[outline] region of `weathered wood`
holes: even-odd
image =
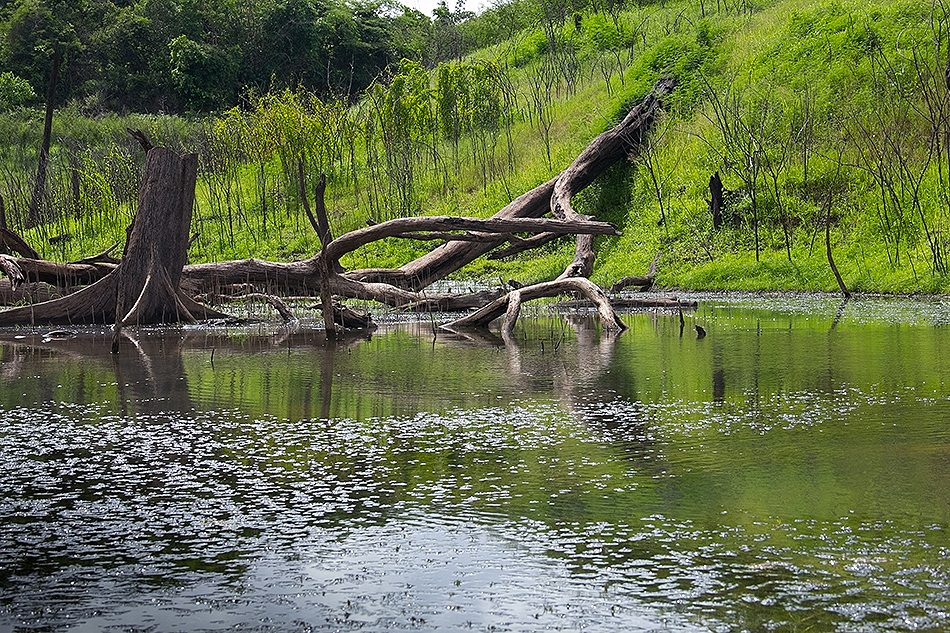
[[[654,285],[657,269],[658,262],[662,254],[658,252],[651,263],[647,273],[643,276],[630,276],[622,278],[610,286],[609,293],[614,294],[618,293],[627,288],[633,286],[638,286],[642,290],[647,290]]]
[[[137,142],[138,142],[143,151],[147,154],[154,146],[150,139],[144,131],[140,129],[126,128],[126,132]]]
[[[410,290],[420,290],[448,276],[505,243],[502,238],[495,242],[449,242],[416,259],[396,269],[371,269],[350,271],[346,275],[354,280],[386,283]],[[552,179],[519,196],[495,214],[492,219],[539,218],[547,213],[554,182]]]
[[[105,250],[93,256],[84,258],[71,262],[66,265],[89,265],[98,266],[102,265],[113,266],[117,266],[121,261],[111,255],[118,247],[122,243],[116,242]],[[111,273],[111,268],[106,270]]]
[[[397,306],[398,310],[402,312],[459,312],[478,308],[504,294],[502,290],[486,290],[469,294],[432,294],[413,302]]]
[[[610,166],[621,160],[634,157],[642,149],[644,140],[660,111],[660,101],[675,85],[673,78],[664,78],[657,82],[652,91],[635,107],[629,112],[619,124],[597,136],[556,180],[550,202],[551,211],[556,217],[566,219],[590,219],[575,210],[572,205],[572,198],[591,183]],[[589,277],[593,270],[594,258],[593,237],[590,233],[577,236],[574,259],[562,274],[560,278]]]
[[[333,314],[334,322],[345,330],[371,330],[376,328],[376,324],[373,321],[372,317],[369,313],[355,310],[341,303],[335,303],[333,306]]]
[[[9,279],[0,279],[0,305],[8,306],[19,303],[38,303],[62,296],[63,290],[45,283],[23,283],[15,284]]]
[[[180,291],[179,285],[186,256],[197,169],[197,158],[194,154],[182,156],[163,148],[154,148],[147,154],[145,177],[140,189],[138,210],[132,224],[121,263],[103,277],[79,291],[64,297],[28,306],[0,311],[0,325],[17,324],[116,323],[116,336],[124,325],[176,322],[208,318],[222,318],[228,316],[201,305]],[[107,264],[70,264],[68,270],[95,270],[98,275]]]
[[[183,272],[185,278],[206,290],[211,290],[217,285],[248,283],[273,285],[297,294],[311,294],[320,290],[320,259],[325,256],[328,262],[335,263],[344,255],[375,241],[387,238],[403,238],[425,231],[470,231],[508,235],[513,233],[554,232],[565,234],[584,232],[612,235],[618,234],[617,229],[609,223],[584,220],[560,220],[536,218],[497,218],[482,219],[447,216],[425,216],[421,217],[398,218],[353,231],[333,240],[322,252],[307,260],[285,263],[253,259],[186,266]],[[373,271],[355,271],[342,275],[348,280],[359,283],[380,283]],[[387,295],[391,295],[394,289],[405,291],[408,296],[416,297],[405,285],[384,283]],[[478,244],[494,248],[500,242]],[[378,277],[392,278],[386,271]],[[331,285],[342,283],[339,279],[333,279]],[[362,295],[351,298],[368,298]],[[401,301],[411,302],[416,298]],[[399,305],[386,301],[390,305]]]
[[[619,235],[617,228],[611,224],[584,219],[502,218],[479,219],[453,216],[422,216],[418,217],[397,218],[352,231],[336,239],[327,246],[327,257],[332,261],[338,261],[344,255],[372,242],[387,238],[405,238],[427,232],[470,231],[501,234],[502,238],[493,243],[497,244],[507,239],[503,236],[521,232],[532,233],[543,233]]]
[[[56,286],[64,287],[90,284],[104,277],[117,267],[113,264],[73,263],[65,264],[40,259],[24,258],[16,258],[5,255],[0,255],[0,270],[13,279],[13,274],[8,269],[15,265],[20,274],[21,281],[30,282],[44,282]]]
[[[144,181],[141,185],[137,210],[121,264],[115,272],[117,277],[116,324],[120,327],[127,324],[144,324],[189,321],[196,319],[179,300],[179,286],[182,270],[186,260],[197,174],[198,159],[196,154],[181,155],[164,148],[152,148],[147,155]]]
[[[535,284],[511,291],[478,310],[448,324],[446,328],[485,327],[502,315],[506,315],[503,331],[510,333],[520,313],[522,302],[547,297],[552,297],[573,293],[583,294],[597,307],[604,329],[621,332],[627,329],[611,306],[608,298],[601,288],[586,278],[580,277],[562,278],[551,281]]]

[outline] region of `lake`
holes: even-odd
[[[490,333],[438,333],[430,320],[386,324],[371,336],[328,343],[317,328],[268,325],[140,331],[123,338],[120,355],[109,354],[109,332],[86,330],[64,341],[43,336],[48,330],[0,332],[0,630],[287,630],[540,631],[929,630],[950,628],[950,301],[934,299],[839,299],[821,296],[699,295],[700,309],[686,313],[683,331],[676,313],[644,312],[623,315],[631,329],[619,337],[605,335],[588,315],[535,311],[507,342]],[[698,339],[694,323],[709,333]]]

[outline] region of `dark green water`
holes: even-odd
[[[853,301],[840,315],[835,299],[706,297],[682,336],[673,314],[626,314],[631,330],[619,338],[602,336],[589,319],[541,317],[525,321],[516,343],[444,334],[433,342],[430,324],[392,325],[367,339],[327,345],[319,332],[259,328],[138,333],[112,358],[105,337],[86,334],[64,341],[8,332],[0,340],[0,630],[225,630],[675,630],[942,630],[950,622],[950,303],[895,300]],[[710,333],[697,341],[693,321]]]

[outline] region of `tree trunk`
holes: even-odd
[[[117,323],[157,323],[191,321],[193,316],[178,299],[181,272],[186,260],[192,212],[194,201],[198,159],[196,154],[181,156],[165,148],[154,148],[147,154],[144,180],[140,188],[138,208],[121,263],[116,272],[118,282],[116,304]]]
[[[723,188],[723,185],[719,173],[715,172],[710,178],[709,185],[710,197],[709,202],[709,206],[712,216],[713,226],[714,230],[718,230],[722,225]]]
[[[574,196],[589,185],[610,166],[625,158],[632,158],[641,150],[644,140],[660,111],[660,100],[674,88],[676,82],[670,78],[663,78],[658,81],[651,92],[635,107],[630,111],[618,125],[598,135],[556,180],[550,202],[550,209],[556,217],[569,220],[590,219],[578,213],[573,207],[571,201]],[[594,241],[593,234],[577,235],[574,259],[559,278],[589,277],[593,269],[595,255],[593,247]]]
[[[94,283],[73,294],[55,300],[0,312],[0,325],[86,323],[116,323],[116,334],[124,325],[180,322],[208,318],[223,318],[228,316],[203,306],[180,291],[179,286],[186,258],[197,171],[197,156],[193,154],[181,156],[165,148],[153,148],[147,155],[144,180],[140,188],[138,210],[133,221],[122,259],[116,268]],[[71,265],[95,268],[89,264]]]
[[[45,108],[44,129],[42,142],[39,154],[39,159],[37,172],[28,213],[28,224],[33,227],[41,222],[41,208],[46,192],[46,180],[51,140],[52,125],[54,112],[54,101],[62,57],[62,52],[58,49],[54,52],[48,84]]]

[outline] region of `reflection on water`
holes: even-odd
[[[680,331],[678,316],[652,313],[626,315],[631,331],[620,337],[603,336],[587,317],[528,319],[512,341],[485,334],[432,335],[429,323],[389,326],[369,339],[326,343],[319,332],[249,328],[136,334],[112,357],[106,332],[59,340],[10,332],[0,337],[0,627],[177,630],[577,630],[865,630],[934,629],[950,627],[950,341],[944,303],[852,302],[842,310],[835,299],[708,298],[694,318],[710,332],[704,340]]]

